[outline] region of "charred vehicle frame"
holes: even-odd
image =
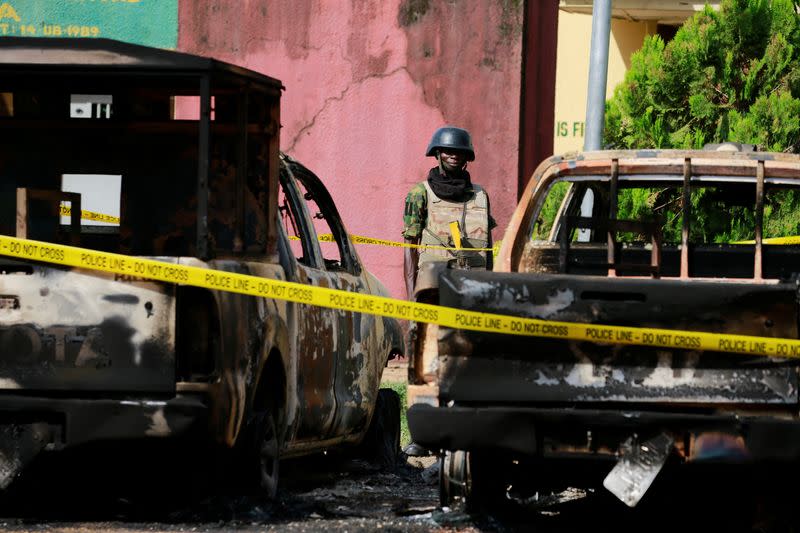
[[[318,177],[298,162],[279,153],[281,82],[267,76],[213,59],[100,39],[5,38],[0,45],[0,232],[18,237],[157,259],[166,265],[179,264],[387,296],[385,287],[363,267],[331,198]],[[396,320],[236,294],[179,285],[128,276],[0,258],[0,413],[4,421],[0,488],[5,488],[38,451],[101,441],[195,437],[244,459],[245,469],[271,496],[276,492],[279,457],[303,454],[362,441],[374,420],[382,371],[388,359],[403,349]],[[331,251],[320,246],[316,227],[323,223],[332,236]],[[81,211],[110,214],[98,222]],[[291,235],[283,223],[291,211]]]
[[[551,158],[540,165],[524,193],[508,227],[493,273],[444,269],[434,285],[441,305],[486,312],[548,320],[797,339],[798,335],[798,279],[800,247],[793,243],[774,244],[769,237],[779,237],[769,219],[788,191],[800,191],[800,158],[789,154],[694,151],[651,150],[591,152]],[[437,393],[435,406],[421,402],[409,409],[409,424],[415,443],[446,451],[442,463],[442,502],[447,505],[459,496],[475,502],[502,493],[524,464],[529,484],[570,483],[569,475],[579,478],[589,470],[552,468],[556,464],[597,464],[608,473],[603,484],[630,507],[636,505],[667,459],[680,463],[724,462],[729,463],[796,465],[800,455],[800,412],[798,408],[798,359],[702,351],[688,341],[684,348],[669,349],[616,343],[613,338],[582,341],[516,336],[441,328],[425,361],[431,371],[420,375]],[[741,213],[748,232],[746,240],[733,240],[709,229],[707,215],[712,208],[724,211],[727,225]],[[623,200],[638,192],[646,196],[651,210],[644,216],[620,216]],[[423,362],[420,338],[411,356]]]

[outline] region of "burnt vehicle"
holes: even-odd
[[[800,194],[800,156],[748,151],[708,151],[599,151],[550,158],[539,166],[526,189],[508,227],[493,272],[444,269],[436,284],[440,305],[476,311],[555,321],[797,339],[800,247],[792,214]],[[795,466],[800,456],[798,408],[798,358],[701,351],[692,337],[675,333],[677,349],[619,343],[609,337],[587,342],[439,328],[438,340],[424,361],[431,371],[422,374],[431,387],[438,386],[436,405],[414,404],[408,414],[413,441],[443,451],[441,489],[443,505],[461,497],[472,502],[513,496],[507,487],[530,485],[516,496],[568,486],[604,486],[629,506],[636,506],[664,464],[700,465],[705,461],[734,465]],[[419,342],[412,356],[420,359]]]
[[[207,58],[100,39],[5,39],[0,42],[0,233],[29,239],[156,259],[168,265],[187,265],[368,294],[387,295],[385,287],[363,267],[327,189],[309,169],[279,151],[281,82],[264,75]],[[25,464],[42,449],[55,450],[94,442],[192,438],[236,457],[243,476],[252,474],[270,496],[276,492],[279,459],[368,440],[378,420],[390,432],[391,396],[378,389],[387,360],[402,350],[402,338],[396,320],[212,290],[153,281],[130,275],[113,274],[0,257],[0,414],[2,418],[0,488],[6,488]],[[332,234],[331,242],[319,243],[318,231]]]

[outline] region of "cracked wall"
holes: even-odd
[[[469,166],[474,180],[488,190],[498,227],[493,236],[499,240],[516,203],[518,149],[522,18],[522,0],[363,0],[270,2],[266,0],[180,0],[178,49],[239,64],[280,79],[286,87],[282,100],[281,148],[316,172],[330,190],[350,233],[401,241],[403,199],[410,188],[425,177],[434,160],[423,156],[433,130],[444,124],[459,125],[472,131],[477,160]],[[359,252],[369,269],[387,285],[394,296],[403,297],[402,250],[361,245]]]

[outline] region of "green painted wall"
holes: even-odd
[[[0,0],[0,36],[45,37],[100,37],[157,47],[174,49],[177,45],[178,29],[178,0],[10,0],[6,1]]]

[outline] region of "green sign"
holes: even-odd
[[[0,36],[33,37],[99,37],[162,48],[176,48],[178,33],[178,0],[10,0],[6,1],[0,0]]]

